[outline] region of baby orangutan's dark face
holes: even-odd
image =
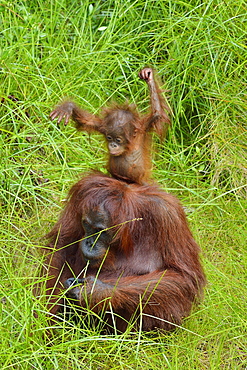
[[[132,123],[134,119],[134,117],[132,113],[128,111],[119,109],[108,114],[105,118],[105,123],[106,131],[105,135],[108,145],[110,155],[115,156],[119,156],[125,153],[128,149],[128,145],[134,133],[134,127]]]

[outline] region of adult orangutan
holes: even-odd
[[[149,180],[151,167],[150,150],[150,138],[149,131],[154,130],[158,133],[160,137],[163,137],[170,122],[168,114],[170,110],[162,96],[158,83],[154,80],[154,74],[152,68],[144,68],[139,72],[139,77],[147,82],[149,88],[151,101],[151,112],[141,118],[135,107],[126,104],[121,106],[115,105],[104,109],[101,117],[92,114],[79,108],[74,102],[66,101],[57,106],[50,114],[51,119],[58,118],[59,123],[64,119],[66,125],[71,117],[76,125],[77,130],[90,132],[95,131],[99,132],[104,135],[108,145],[109,154],[108,169],[111,175],[116,178],[135,183],[144,184]]]
[[[109,177],[97,171],[84,177],[71,188],[66,206],[59,220],[49,234],[50,243],[46,249],[47,287],[48,304],[50,315],[56,315],[64,301],[61,297],[66,296],[75,304],[83,319],[83,309],[88,308],[97,315],[103,313],[108,330],[124,331],[130,319],[136,329],[149,330],[160,328],[170,330],[181,324],[181,320],[189,314],[193,304],[201,294],[205,283],[205,278],[199,258],[199,248],[190,232],[182,206],[174,196],[163,191],[158,186],[131,184]]]

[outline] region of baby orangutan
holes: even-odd
[[[148,134],[151,130],[155,130],[162,139],[170,123],[168,114],[170,110],[162,96],[158,83],[154,80],[154,74],[152,68],[145,68],[140,71],[139,78],[145,80],[149,87],[151,103],[151,111],[148,115],[140,116],[136,109],[131,106],[126,104],[121,106],[116,105],[102,110],[102,118],[81,109],[74,102],[66,101],[57,106],[50,114],[52,120],[58,118],[58,124],[64,119],[66,125],[71,117],[74,122],[77,130],[90,132],[95,131],[102,133],[107,141],[109,153],[108,170],[113,177],[131,183],[145,184],[149,180],[151,168],[150,149],[150,135]]]

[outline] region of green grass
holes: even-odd
[[[247,207],[246,102],[246,1],[187,1],[109,0],[96,2],[65,0],[47,2],[35,1],[2,1],[0,7],[0,96],[6,99],[1,105],[0,128],[0,203],[1,207],[0,230],[0,303],[0,365],[2,369],[178,369],[247,369],[247,345],[246,298],[247,294],[246,211]],[[49,347],[44,335],[47,324],[43,305],[33,297],[33,289],[42,260],[38,250],[46,243],[43,237],[56,221],[70,187],[82,173],[92,168],[104,169],[106,152],[101,136],[76,133],[72,124],[59,127],[47,118],[52,108],[63,96],[71,96],[91,112],[96,112],[104,105],[113,100],[123,102],[127,99],[137,104],[142,112],[148,107],[148,94],[145,84],[137,78],[137,72],[146,64],[155,67],[164,82],[173,112],[173,123],[165,143],[156,142],[153,158],[154,176],[162,188],[177,195],[188,211],[190,226],[202,250],[202,258],[208,281],[204,301],[183,323],[183,327],[168,335],[160,332],[101,336],[96,328],[75,328],[71,322],[61,322]],[[7,95],[13,95],[19,99],[19,104],[8,100]],[[41,312],[37,320],[33,315],[34,311]]]

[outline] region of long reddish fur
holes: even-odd
[[[63,288],[64,281],[71,277],[80,275],[82,270],[86,268],[86,263],[80,253],[77,242],[82,239],[84,234],[81,221],[83,216],[90,210],[103,207],[110,216],[112,225],[118,225],[124,222],[141,218],[141,220],[126,223],[119,227],[105,260],[99,272],[89,265],[86,270],[87,284],[82,290],[79,304],[83,307],[89,306],[94,312],[106,311],[105,318],[111,322],[112,314],[107,314],[109,306],[116,315],[115,324],[120,331],[124,331],[133,314],[137,317],[142,311],[141,319],[135,322],[144,330],[151,330],[157,327],[167,330],[173,329],[174,325],[180,325],[183,317],[187,316],[190,312],[193,304],[201,295],[205,282],[205,276],[199,258],[199,249],[189,229],[183,209],[178,200],[172,195],[165,192],[156,186],[142,186],[135,184],[128,184],[100,173],[95,172],[84,177],[71,188],[67,204],[59,220],[48,236],[51,242],[46,249],[46,263],[48,276],[47,289],[49,309],[51,314],[56,314],[60,303],[57,297]],[[98,280],[94,282],[96,274]]]

